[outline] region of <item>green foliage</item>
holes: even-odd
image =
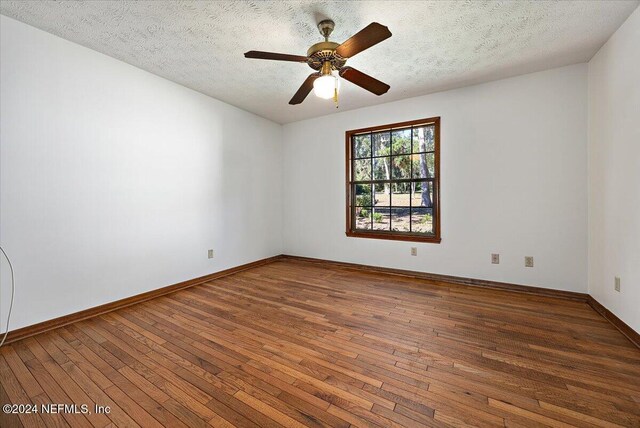
[[[393,161],[392,178],[405,179],[410,178],[411,170],[411,155],[397,155],[399,156],[394,156]]]
[[[356,185],[356,206],[372,206],[372,200],[371,185]]]
[[[356,158],[365,158],[371,156],[371,142],[370,135],[360,135],[355,137],[355,150],[354,150]]]
[[[432,215],[427,213],[420,221],[421,224],[431,223],[432,221]]]
[[[373,156],[386,156],[390,155],[390,149],[389,145],[390,139],[390,134],[387,132],[382,132],[378,133],[374,133],[372,137]]]
[[[411,151],[411,132],[408,128],[404,130],[399,130],[393,131],[391,136],[392,140],[392,151],[394,155],[405,154],[409,154]]]
[[[363,208],[362,210],[361,208],[359,214],[358,212],[359,217],[367,217],[369,216],[369,212],[368,210]]]
[[[372,204],[372,198],[371,193],[367,193],[369,194],[365,194],[356,196],[356,205],[359,206],[371,206]]]
[[[380,213],[373,213],[373,217],[374,221],[378,223],[382,222],[383,218],[383,215]]]
[[[370,159],[361,159],[355,161],[355,180],[360,181],[367,180],[371,180],[371,163]]]

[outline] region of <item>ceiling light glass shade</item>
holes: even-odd
[[[340,87],[339,79],[335,76],[331,75],[325,75],[320,77],[315,80],[313,85],[314,89],[314,94],[319,97],[325,99],[329,99],[333,97],[336,89],[339,91]]]

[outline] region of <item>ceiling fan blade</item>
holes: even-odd
[[[285,54],[268,52],[256,51],[249,51],[244,54],[245,58],[259,59],[276,60],[280,61],[301,62],[307,62],[307,57],[305,56]]]
[[[347,66],[340,69],[339,74],[341,77],[379,96],[387,92],[390,88],[390,86],[356,69]]]
[[[292,98],[289,102],[289,104],[294,105],[302,103],[307,96],[313,88],[313,82],[321,75],[318,73],[311,73],[306,79]]]
[[[388,38],[391,37],[392,34],[387,27],[375,22],[373,22],[344,42],[336,48],[336,53],[344,58],[350,58],[363,51]]]

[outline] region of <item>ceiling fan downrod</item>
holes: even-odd
[[[330,61],[324,61],[322,65],[321,71],[321,75],[323,76],[327,75],[331,75],[332,69],[332,65]]]

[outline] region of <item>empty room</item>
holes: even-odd
[[[542,1],[176,1],[14,1],[0,1],[0,427],[640,427],[640,0]]]

